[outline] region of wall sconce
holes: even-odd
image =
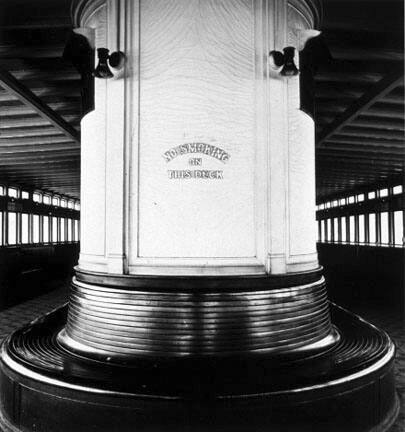
[[[114,69],[120,69],[123,67],[125,60],[125,56],[123,52],[119,51],[109,54],[109,50],[105,48],[97,48],[98,64],[96,68],[93,73],[94,77],[104,79],[112,78],[114,76],[111,71],[110,67]]]
[[[287,47],[283,49],[283,53],[279,51],[271,51],[269,54],[272,64],[273,69],[278,69],[282,67],[280,74],[283,76],[294,76],[298,75],[299,71],[296,66],[294,62],[295,48],[293,47]]]

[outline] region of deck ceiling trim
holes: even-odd
[[[319,147],[332,136],[339,133],[342,129],[348,125],[359,116],[366,113],[367,111],[374,103],[383,98],[394,89],[403,84],[404,79],[403,72],[396,71],[382,79],[374,86],[372,90],[366,93],[360,98],[352,103],[346,111],[345,111],[326,128],[322,132],[317,142],[318,147]],[[376,131],[371,135],[376,137]],[[401,140],[403,137],[403,133],[402,135]]]
[[[15,78],[7,71],[0,68],[0,85],[14,96],[16,96],[21,102],[35,111],[40,116],[51,123],[52,125],[69,138],[78,143],[80,143],[80,135],[75,129],[56,112],[47,105],[30,90]]]

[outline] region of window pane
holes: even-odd
[[[58,237],[57,232],[58,234],[57,223],[57,217],[52,217],[52,242],[56,243],[57,241],[58,243]]]
[[[335,200],[333,202],[333,207],[334,207],[338,206],[338,202],[339,201]]]
[[[14,212],[9,212],[8,215],[8,244],[11,245],[16,244],[16,213]]]
[[[326,225],[326,238],[325,240],[327,241],[331,241],[331,223],[330,219],[326,219],[325,221]]]
[[[24,199],[29,199],[29,193],[26,191],[22,191],[21,194],[21,198]]]
[[[380,197],[384,197],[388,196],[388,189],[384,189],[380,190]]]
[[[349,230],[350,228],[349,239],[350,243],[354,243],[355,241],[355,218],[354,216],[350,216],[349,221]]]
[[[357,198],[358,198],[358,202],[360,202],[364,201],[364,194],[359,194]]]
[[[346,217],[342,217],[341,220],[341,240],[342,242],[346,242],[347,241],[346,236]]]
[[[348,200],[349,204],[350,204],[354,203],[355,199],[354,200],[354,196],[351,196],[351,198],[350,196]]]
[[[39,243],[39,215],[33,215],[33,243]]]
[[[373,191],[374,192],[369,192],[368,195],[368,199],[375,199],[376,195],[377,194]]]
[[[339,241],[338,232],[338,218],[334,218],[334,242],[338,242]]]
[[[21,241],[23,244],[27,244],[29,241],[29,216],[27,213],[23,213],[21,216],[21,224],[22,222],[21,231]]]
[[[61,199],[60,203],[61,207],[66,207],[67,205],[67,203],[65,199]]]
[[[399,186],[395,186],[393,189],[393,194],[401,194],[403,190],[403,189],[402,185],[397,185]]]
[[[66,241],[65,234],[65,218],[60,218],[60,236],[61,234],[60,240],[63,241],[61,242]]]
[[[398,245],[403,245],[403,211],[397,211],[395,212],[394,213],[394,224],[395,230],[394,228],[395,244]]]
[[[70,243],[73,239],[72,238],[72,221],[71,219],[67,219],[68,228],[67,233],[67,239]]]
[[[375,244],[376,242],[376,215],[374,214],[369,214],[369,243]]]
[[[80,203],[76,202],[75,205],[75,209],[78,211],[80,211]],[[324,208],[322,206],[321,204],[321,208]]]
[[[0,212],[0,245],[1,245],[5,244],[3,242],[3,212]]]
[[[80,240],[79,237],[79,221],[77,220],[74,221],[75,235],[75,241],[79,241]],[[323,235],[322,232],[321,230],[321,235]]]
[[[55,206],[59,206],[59,198],[57,197],[53,197],[52,200],[52,204]]]
[[[17,196],[18,192],[16,188],[8,188],[8,195],[11,197],[17,198]]]
[[[0,186],[0,195],[5,195],[5,188],[2,186]]]
[[[388,218],[388,212],[385,212],[381,213],[381,243],[384,244],[388,244],[389,240]]]
[[[339,202],[340,205],[345,205],[346,203],[344,198],[342,199],[340,199]]]
[[[44,195],[43,199],[43,203],[49,205],[51,202],[51,197],[47,195]]]
[[[43,241],[44,243],[48,243],[49,241],[49,217],[47,216],[43,216]]]
[[[359,241],[360,243],[364,243],[365,241],[365,216],[363,215],[359,215]]]
[[[34,193],[33,196],[33,201],[36,202],[41,202],[42,196],[40,193]]]

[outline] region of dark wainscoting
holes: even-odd
[[[405,287],[404,283],[405,263],[405,248],[377,247],[362,245],[353,245],[318,243],[319,262],[323,266],[330,300],[349,307],[353,304],[365,302],[370,302],[392,307],[401,311],[405,310]]]
[[[42,245],[31,245],[12,247],[6,247],[0,248],[0,310],[41,295],[57,287],[69,278],[73,273],[73,267],[77,264],[79,252],[79,243],[66,243],[64,244]]]

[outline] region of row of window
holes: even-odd
[[[47,244],[79,241],[80,228],[79,213],[80,206],[79,202],[70,198],[41,191],[27,191],[22,188],[0,185],[0,246],[9,246],[33,244]]]
[[[79,241],[79,235],[80,225],[79,220],[67,218],[34,214],[11,212],[5,211],[0,213],[0,227],[3,227],[0,231],[0,246],[9,246],[23,244],[27,244],[73,242]]]
[[[12,198],[20,198],[25,200],[31,200],[35,202],[65,208],[80,210],[80,203],[76,200],[71,199],[63,196],[42,192],[37,191],[31,193],[22,189],[15,187],[8,187],[0,185],[0,196],[8,196]]]
[[[316,210],[321,210],[353,204],[364,201],[366,199],[370,200],[378,198],[383,198],[389,195],[397,195],[403,192],[403,185],[398,185],[393,187],[391,193],[388,188],[378,190],[351,196],[326,202],[318,205]]]
[[[400,211],[363,214],[337,217],[318,220],[319,241],[326,242],[361,244],[375,245],[400,246],[404,246],[404,214],[403,210],[398,210]]]

